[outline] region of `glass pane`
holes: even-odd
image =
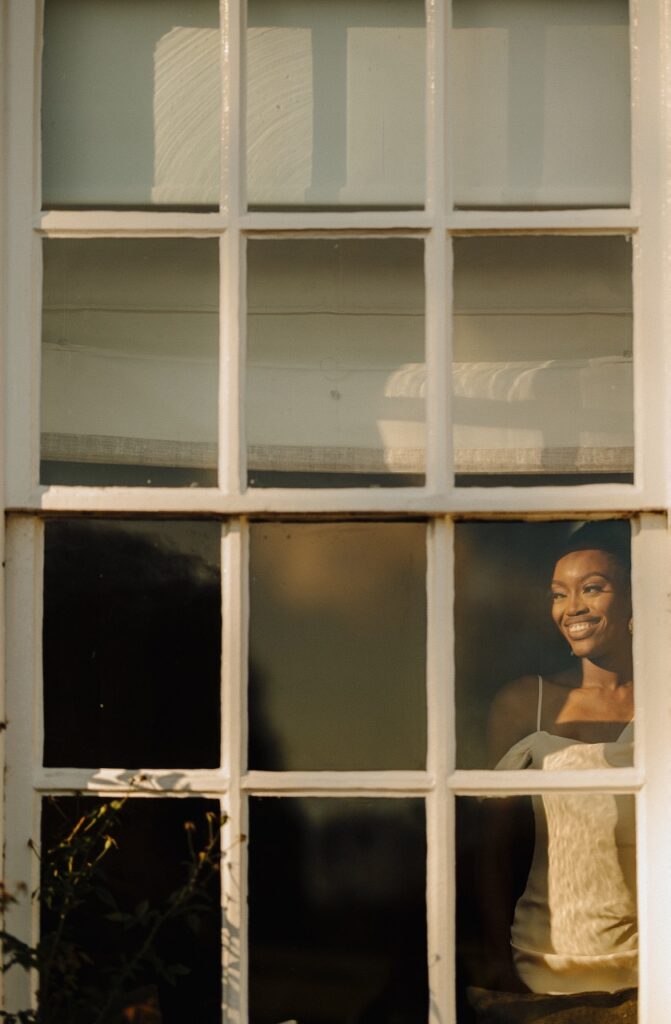
[[[428,1019],[425,877],[426,845],[423,801],[417,800],[343,799],[252,799],[250,818],[250,1024],[271,1024],[291,1020],[309,1024],[415,1024]]]
[[[503,757],[507,767],[607,767],[631,763],[634,707],[631,632],[633,628],[630,571],[630,524],[626,521],[533,523],[456,523],[455,546],[455,633],[457,732],[457,759],[460,768],[496,767]]]
[[[348,486],[422,484],[424,480],[425,431],[424,298],[423,242],[411,239],[284,240],[253,240],[248,243],[247,416],[249,483],[258,486]]]
[[[422,524],[321,523],[317,524],[270,523],[251,526],[250,698],[250,767],[257,769],[281,770],[418,769],[425,766],[426,729],[425,665],[426,661],[425,528]]]
[[[219,207],[220,77],[219,3],[215,0],[46,0],[44,34],[42,136],[44,206],[49,207]]]
[[[91,798],[59,797],[42,801],[41,928],[42,940],[50,943],[60,925],[61,931],[55,946],[56,955],[47,979],[42,971],[42,983],[48,990],[47,1022],[107,1020],[153,1024],[182,1024],[186,1021],[221,1024],[221,922],[218,862],[219,803],[202,799],[129,799],[115,812],[109,802]],[[72,899],[75,874],[75,903],[59,922],[68,894]],[[102,1009],[108,999],[115,1014],[102,1016]],[[111,836],[115,843],[103,852],[105,833]],[[200,852],[207,854],[196,871],[194,862]],[[93,856],[85,856],[88,841]],[[191,884],[191,896],[184,889]]]
[[[247,38],[247,153],[248,199],[251,207],[421,207],[424,201],[425,133],[424,101],[425,81],[425,16],[423,0],[339,0],[331,5],[310,0],[249,0]]]
[[[539,796],[493,799],[457,798],[457,983],[459,1024],[494,1021],[519,1022],[636,1021],[637,947],[635,804],[634,795],[556,793]]]
[[[218,376],[218,244],[215,239],[150,239],[44,240],[44,282],[42,394],[42,483],[170,486],[216,485]]]
[[[527,485],[633,481],[632,247],[625,237],[508,237],[454,238],[454,444],[458,485]]]
[[[221,616],[220,611],[220,526],[215,523],[163,521],[147,522],[96,519],[51,521],[46,524],[43,657],[44,663],[45,765],[50,766],[93,767],[213,767],[219,764]]]
[[[452,52],[455,200],[459,207],[589,207],[628,206],[630,190],[630,88],[628,0],[453,0],[454,45]]]

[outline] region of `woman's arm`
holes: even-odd
[[[494,697],[489,713],[487,725],[487,751],[489,768],[495,768],[502,757],[522,738],[536,731],[538,703],[538,677],[534,675],[521,677],[503,686]]]
[[[487,798],[482,805],[482,848],[480,893],[484,933],[485,967],[483,983],[487,987],[509,991],[526,991],[526,987],[515,974],[511,954],[510,935],[515,905],[525,885],[533,851],[533,817],[529,798],[525,797]],[[488,766],[492,769],[516,742],[536,730],[538,702],[538,677],[524,676],[504,686],[494,698],[488,720],[487,734]]]
[[[505,991],[528,991],[514,970],[510,941],[515,905],[525,886],[533,850],[533,824],[530,800],[527,796],[526,797],[490,798],[483,801],[482,814],[482,847],[480,893],[482,907],[484,966],[482,986]]]

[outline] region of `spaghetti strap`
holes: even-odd
[[[542,698],[543,694],[543,680],[540,674],[538,676],[538,693],[537,714],[536,731],[540,732],[541,730]]]

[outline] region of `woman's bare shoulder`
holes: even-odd
[[[500,688],[493,699],[489,715],[487,733],[488,759],[490,767],[494,767],[505,753],[519,740],[536,730],[537,718],[539,683],[537,675],[525,675],[510,681]]]
[[[539,689],[539,676],[534,674],[521,676],[506,683],[497,691],[492,702],[491,714],[495,714],[514,711],[526,717],[525,713],[528,712],[535,723]]]

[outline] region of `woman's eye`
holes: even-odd
[[[551,601],[555,602],[565,598],[565,594],[561,592],[553,591],[551,594]]]
[[[589,584],[584,587],[584,593],[598,593],[602,592],[603,588],[600,584]]]

